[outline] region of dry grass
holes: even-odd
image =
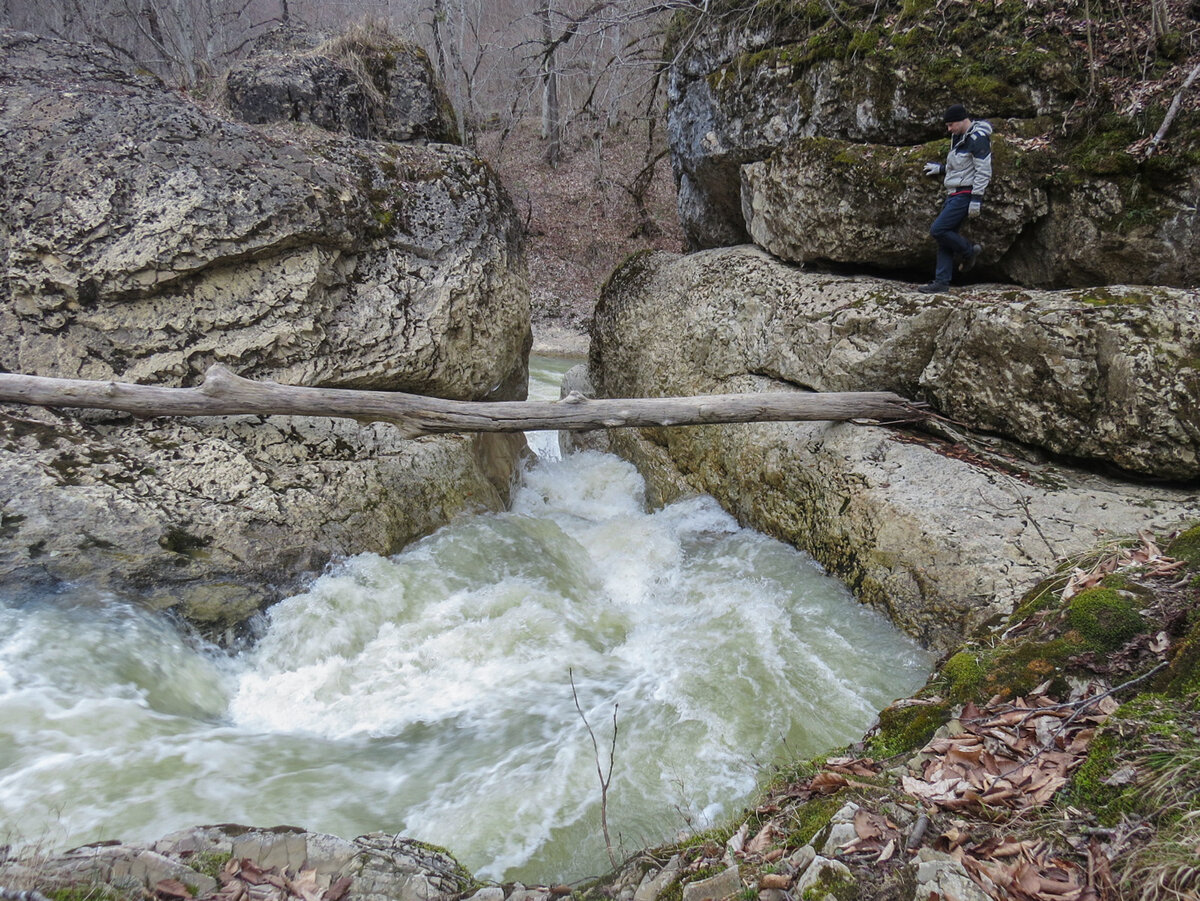
[[[1200,748],[1191,745],[1148,754],[1137,761],[1137,770],[1149,774],[1145,787],[1147,796],[1161,807],[1157,819],[1167,823],[1145,844],[1132,851],[1122,863],[1120,881],[1124,897],[1141,901],[1169,901],[1200,898],[1200,810],[1196,807],[1200,792]]]

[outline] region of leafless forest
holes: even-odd
[[[664,130],[667,29],[680,26],[679,11],[691,11],[690,26],[701,28],[706,14],[775,16],[779,7],[757,0],[717,3],[713,0],[0,0],[0,25],[99,44],[198,97],[229,65],[251,52],[258,37],[276,25],[292,25],[331,35],[368,21],[423,47],[446,85],[458,117],[460,134],[499,170],[526,222],[536,324],[557,323],[578,331],[590,313],[600,283],[627,253],[647,247],[681,250]],[[1200,68],[1193,56],[1200,9],[1198,0],[1153,0],[1140,6],[1124,0],[1026,0],[1027,15],[1053,20],[1086,49],[1091,81],[1089,92],[1126,116],[1185,92]],[[824,0],[804,7],[832,27],[866,31],[879,22],[900,23],[916,5],[878,0]],[[1158,48],[1170,40],[1186,44],[1186,61],[1161,74],[1151,65]],[[938,0],[930,15],[965,0]],[[676,33],[671,46],[686,47],[688,35]]]

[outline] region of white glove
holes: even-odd
[[[941,164],[934,162],[926,162],[924,168],[924,174],[927,176],[936,176],[942,174],[942,168]]]
[[[969,205],[968,214],[968,218],[977,218],[981,213],[981,201],[977,200],[972,200]]]

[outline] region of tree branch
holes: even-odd
[[[925,405],[914,403],[889,392],[856,392],[824,393],[802,392],[714,395],[670,398],[588,399],[575,392],[560,402],[480,402],[448,400],[396,392],[298,387],[241,378],[219,364],[208,369],[203,385],[195,388],[178,388],[0,373],[0,401],[55,407],[80,407],[116,410],[142,416],[297,415],[349,418],[362,422],[385,421],[398,426],[407,437],[452,432],[502,432],[668,426],[763,421],[842,421],[859,418],[886,421],[915,421],[928,417]]]
[[[1190,73],[1178,92],[1176,93],[1160,127],[1153,137],[1145,152],[1146,157],[1151,156],[1164,138],[1169,128],[1179,111],[1183,95],[1192,84],[1200,73],[1200,63]]]

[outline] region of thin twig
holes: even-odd
[[[597,739],[580,704],[573,678],[573,670],[569,668],[568,673],[575,707],[586,728],[592,743],[597,772],[601,790],[601,826],[608,856],[614,870],[619,866],[610,837],[607,819],[607,800],[613,772],[618,728],[618,703],[613,706],[613,725],[612,740],[610,748],[607,774],[602,770]]]

